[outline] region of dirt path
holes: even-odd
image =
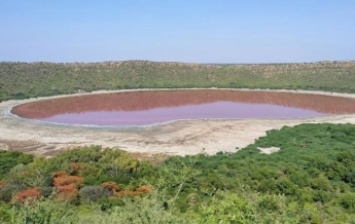
[[[118,147],[133,153],[142,153],[155,154],[162,153],[174,155],[183,155],[196,154],[203,151],[209,154],[213,154],[219,151],[233,152],[252,143],[261,136],[265,135],[267,130],[278,129],[285,125],[291,126],[303,123],[321,123],[325,122],[334,123],[351,123],[355,124],[355,114],[307,119],[279,120],[254,119],[252,120],[202,120],[178,121],[168,124],[125,130],[111,128],[94,128],[47,124],[42,122],[25,119],[17,118],[9,114],[9,108],[24,103],[36,100],[37,99],[28,99],[30,100],[8,101],[0,103],[0,149],[14,149],[23,151],[34,154],[48,156],[53,155],[63,150],[77,146],[92,145],[101,145],[105,147]],[[304,91],[290,91],[288,92],[310,93],[355,98],[355,94],[346,94]],[[108,91],[99,91],[91,94],[105,93]],[[44,99],[62,97],[62,96],[39,98]]]

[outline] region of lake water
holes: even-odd
[[[256,91],[212,90],[162,90],[158,91],[142,91],[86,95],[38,101],[17,106],[11,112],[21,117],[59,123],[70,124],[95,125],[131,126],[161,123],[177,120],[194,119],[286,119],[305,118],[323,116],[331,114],[346,114],[355,113],[355,99],[309,94],[302,94],[278,92]]]

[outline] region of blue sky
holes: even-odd
[[[1,30],[0,37],[0,61],[19,61],[82,62],[124,60],[176,61],[198,63],[261,63],[284,62],[306,62],[328,60],[355,60],[355,0],[270,0],[266,1],[258,0],[241,1],[235,0],[203,0],[199,1],[155,0],[148,1],[138,0],[84,0],[35,0],[31,1],[17,0],[0,0],[0,14]]]

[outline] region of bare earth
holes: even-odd
[[[137,155],[144,154],[153,156],[157,154],[172,155],[188,155],[197,154],[203,152],[210,154],[214,154],[219,151],[234,152],[252,143],[258,138],[265,135],[267,130],[278,129],[285,125],[292,126],[303,123],[350,123],[355,124],[355,114],[324,117],[306,119],[278,120],[264,119],[242,120],[202,120],[176,121],[168,124],[164,124],[153,126],[127,129],[111,128],[101,128],[58,125],[50,124],[37,121],[19,118],[9,113],[9,109],[14,106],[40,99],[47,99],[60,97],[64,97],[62,96],[23,100],[13,100],[0,103],[0,149],[11,149],[18,150],[38,155],[50,156],[54,155],[63,150],[78,146],[93,145],[100,145],[107,147],[120,148]],[[290,92],[307,93],[328,95],[355,98],[355,94],[347,94],[320,92],[299,91],[287,91]],[[110,91],[100,91],[92,93],[83,93],[86,94],[93,94],[106,93]]]

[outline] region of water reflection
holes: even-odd
[[[67,123],[88,124],[144,124],[179,119],[214,118],[284,118],[309,117],[319,116],[325,114],[342,114],[355,113],[355,100],[346,98],[308,94],[283,93],[279,92],[249,91],[214,90],[177,90],[175,91],[145,91],[90,95],[71,97],[40,101],[21,105],[14,107],[12,112],[22,117]]]

